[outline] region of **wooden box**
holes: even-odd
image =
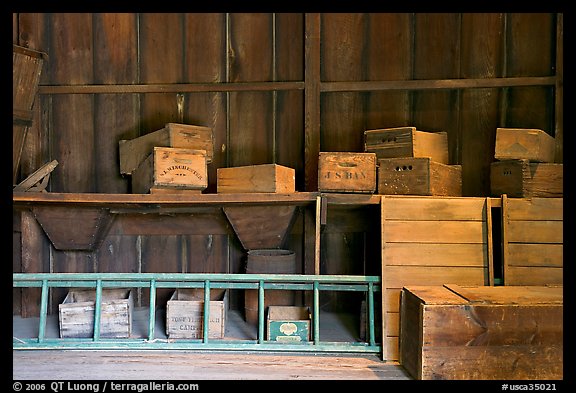
[[[267,335],[269,341],[288,342],[295,342],[310,341],[311,333],[311,317],[309,307],[291,306],[268,306],[268,312]]]
[[[94,333],[94,317],[96,293],[94,289],[87,290],[79,289],[77,290],[70,290],[64,300],[59,306],[59,317],[60,337],[86,338],[93,337]],[[114,289],[102,289],[100,333],[101,338],[127,338],[131,336],[132,328],[133,298],[131,289],[114,288]]]
[[[378,193],[385,195],[412,195],[435,196],[462,196],[462,169],[460,165],[448,165],[436,162],[428,158],[388,158],[390,159],[379,159],[378,178]]]
[[[295,193],[295,169],[275,164],[262,164],[258,165],[243,166],[217,169],[217,193]]]
[[[506,160],[493,162],[490,169],[490,177],[491,195],[498,196],[505,194],[509,197],[516,197],[520,198],[533,197],[563,197],[563,164],[545,163],[531,162],[527,160]]]
[[[174,291],[166,306],[166,332],[169,339],[196,339],[203,338],[204,296],[203,289],[181,288]],[[209,325],[208,338],[223,338],[225,334],[226,317],[228,300],[227,291],[220,289],[211,289],[209,311]]]
[[[563,287],[528,286],[464,287],[443,285],[445,286],[417,286],[403,287],[401,295],[401,320],[400,363],[414,378],[424,380],[440,379],[459,380],[537,380],[563,379]]]
[[[498,160],[521,159],[525,159],[537,162],[553,163],[555,158],[555,138],[551,136],[542,130],[536,129],[502,128],[497,128],[496,132],[495,153],[494,157]]]
[[[47,58],[46,54],[35,50],[16,45],[13,45],[13,152],[13,183],[17,182],[18,173],[21,156],[28,129],[32,124],[33,116],[33,107],[37,94],[39,82],[43,65]]]
[[[141,163],[145,159],[152,153],[154,147],[165,147],[182,148],[196,150],[206,150],[206,163],[211,163],[213,158],[214,150],[214,138],[212,129],[208,127],[187,124],[173,123],[167,123],[164,128],[130,140],[119,140],[120,173],[126,175],[130,175]]]
[[[446,132],[437,132],[419,131],[414,127],[399,127],[394,128],[367,130],[364,132],[365,140],[365,151],[375,153],[378,159],[387,158],[410,157],[428,157],[433,161],[445,164],[449,164],[449,159],[448,140]]]
[[[150,192],[151,188],[167,188],[195,190],[202,190],[208,187],[206,154],[204,150],[197,150],[177,148],[159,147],[154,147],[152,152],[138,167],[132,174],[132,192],[145,194]]]
[[[319,170],[318,179],[318,190],[322,192],[363,193],[374,193],[376,190],[376,154],[372,153],[338,152],[320,152],[318,166]]]

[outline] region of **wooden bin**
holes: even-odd
[[[563,287],[528,286],[498,287],[462,287],[455,285],[446,286],[409,286],[402,289],[401,298],[400,363],[414,378],[424,380],[440,379],[459,380],[540,380],[563,379]]]
[[[511,197],[525,198],[530,197],[563,197],[563,164],[545,163],[531,162],[527,160],[506,160],[493,162],[490,168],[490,183],[492,196],[499,196],[505,194]]]
[[[495,159],[499,160],[522,159],[538,162],[553,163],[555,158],[555,138],[551,136],[542,130],[536,129],[504,128],[497,128],[496,134],[495,151]]]
[[[208,185],[208,178],[206,156],[204,150],[197,150],[177,148],[159,147],[154,147],[152,154],[149,155],[132,174],[132,192],[145,194],[150,192],[151,188],[165,188],[195,190],[204,190]]]
[[[268,309],[267,334],[268,341],[291,342],[311,341],[311,316],[309,307],[293,306],[270,306]]]
[[[376,190],[376,154],[372,153],[338,152],[320,152],[318,166],[318,191],[323,192],[356,193],[374,193]]]
[[[36,97],[43,64],[47,57],[45,53],[16,45],[13,45],[13,183],[17,182],[20,160],[28,128],[32,125],[33,115],[33,108]]]
[[[181,288],[174,291],[166,306],[166,332],[169,339],[196,339],[203,338],[204,295],[203,290],[188,288]],[[226,317],[228,305],[228,298],[227,291],[222,289],[211,289],[210,293],[209,318],[208,338],[223,338],[225,334]]]
[[[217,168],[217,193],[295,193],[295,169],[275,164],[261,164],[256,165],[222,168]]]
[[[394,128],[367,130],[364,132],[365,140],[365,151],[375,153],[378,159],[387,158],[412,157],[427,157],[438,163],[449,164],[449,159],[448,140],[446,132],[439,132],[419,131],[414,127],[400,127]]]
[[[378,193],[385,195],[412,195],[435,196],[462,196],[462,167],[459,165],[447,165],[433,161],[429,158],[390,158],[378,160],[379,165],[378,170]]]
[[[130,140],[119,140],[120,173],[126,175],[131,175],[134,170],[153,152],[154,147],[168,147],[189,149],[196,150],[205,150],[206,154],[206,162],[211,163],[213,158],[214,150],[214,138],[212,128],[197,125],[174,123],[167,123],[164,128]]]
[[[59,317],[60,337],[85,338],[93,337],[94,333],[94,317],[96,293],[94,289],[89,290],[77,289],[69,291],[63,302],[59,306]],[[130,289],[115,288],[102,290],[101,312],[100,337],[105,338],[130,338],[132,329],[133,297]]]

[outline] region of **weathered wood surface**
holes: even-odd
[[[320,152],[318,166],[318,190],[322,192],[361,193],[375,193],[377,186],[376,178],[377,174],[376,153],[332,152]]]
[[[416,127],[399,127],[395,128],[391,128],[368,130],[364,132],[365,140],[364,151],[375,153],[379,159],[386,158],[396,158],[407,157],[418,158],[425,157],[429,158],[433,161],[444,164],[449,164],[448,136],[446,132],[430,132],[417,130]]]
[[[217,193],[285,193],[296,192],[296,180],[295,169],[277,164],[261,164],[224,168],[217,168]]]
[[[541,197],[558,198],[563,196],[563,164],[531,162],[527,160],[507,160],[493,162],[490,166],[491,192],[493,196],[499,196],[505,194],[510,197],[521,198]]]
[[[536,162],[554,163],[555,155],[555,142],[554,138],[543,130],[535,129],[513,128],[496,128],[496,137],[494,158],[498,160],[519,159],[524,159]]]

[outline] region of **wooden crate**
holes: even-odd
[[[429,158],[390,158],[378,160],[378,193],[386,195],[417,195],[440,196],[462,196],[462,169],[461,165],[447,165],[433,161]]]
[[[208,185],[208,177],[206,157],[204,150],[197,150],[177,148],[159,147],[154,147],[152,154],[149,155],[132,174],[132,192],[145,194],[150,192],[151,188],[168,188],[194,190],[204,190]]]
[[[400,294],[402,287],[410,285],[441,285],[447,283],[463,285],[493,285],[492,211],[490,198],[425,196],[381,196],[382,290],[382,307],[383,355],[385,360],[395,361],[399,358]]]
[[[20,160],[28,129],[32,125],[33,115],[33,107],[36,99],[40,77],[43,65],[47,58],[46,53],[16,45],[13,45],[13,183],[17,182]]]
[[[291,306],[268,306],[267,329],[267,338],[269,341],[288,342],[311,341],[311,316],[309,307]]]
[[[455,285],[439,286],[406,286],[401,291],[401,322],[400,363],[414,378],[422,380],[442,379],[455,380],[547,380],[563,378],[563,287],[528,286],[516,287],[462,287]]]
[[[360,193],[374,193],[376,190],[376,154],[372,153],[338,152],[320,152],[318,166],[319,170],[318,181],[318,191],[323,192]]]
[[[169,339],[198,339],[203,337],[204,298],[203,289],[181,288],[174,291],[166,306],[166,332]],[[208,338],[223,338],[225,334],[226,317],[228,305],[228,298],[227,291],[222,289],[211,289],[210,293],[209,318]]]
[[[528,160],[506,160],[491,163],[490,172],[490,178],[491,194],[494,196],[500,196],[505,194],[509,197],[525,198],[532,197],[563,197],[563,164],[529,162]]]
[[[167,123],[164,128],[130,140],[119,140],[120,173],[126,175],[131,175],[134,170],[152,153],[154,147],[165,147],[182,148],[196,150],[206,150],[206,163],[211,163],[213,159],[214,149],[214,138],[212,128],[195,125],[175,123]]]
[[[63,302],[59,306],[59,317],[60,337],[85,338],[94,336],[94,317],[96,293],[94,289],[74,289],[69,291]],[[105,338],[130,338],[132,330],[132,315],[134,307],[132,293],[130,289],[115,288],[102,290],[101,312],[100,337]]]
[[[448,140],[446,132],[437,132],[419,131],[414,127],[399,127],[397,128],[392,128],[368,130],[364,131],[365,143],[365,151],[375,153],[378,159],[387,158],[412,157],[427,157],[438,163],[449,164],[449,159]]]
[[[498,160],[525,159],[536,162],[553,163],[555,158],[555,138],[551,136],[542,130],[536,129],[508,128],[497,128],[496,132],[495,151],[494,158]]]
[[[295,169],[275,164],[262,164],[256,165],[222,168],[217,168],[217,193],[295,193]]]
[[[503,274],[504,285],[536,285],[563,284],[563,198],[512,198],[502,197],[502,212],[503,234],[502,238]]]

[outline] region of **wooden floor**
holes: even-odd
[[[410,380],[409,375],[396,363],[382,362],[376,355],[292,354],[250,353],[252,352],[231,353],[196,351],[88,351],[66,350],[15,350],[13,354],[13,380],[205,380]]]
[[[13,350],[13,380],[208,380],[407,380],[412,379],[397,362],[383,362],[377,354],[296,353],[219,351],[197,350],[154,350]],[[321,336],[338,341],[355,341],[355,322],[335,315],[326,314],[321,321]],[[242,317],[237,312],[229,312],[225,335],[253,340],[256,336],[256,329],[245,324]],[[13,339],[32,337],[38,337],[38,318],[22,318],[15,316],[13,320]],[[133,335],[144,337],[147,333],[148,318],[146,310],[138,309],[134,312],[133,325]],[[46,337],[59,337],[57,316],[49,314],[46,329]],[[160,309],[157,316],[157,337],[164,337],[164,315]]]

